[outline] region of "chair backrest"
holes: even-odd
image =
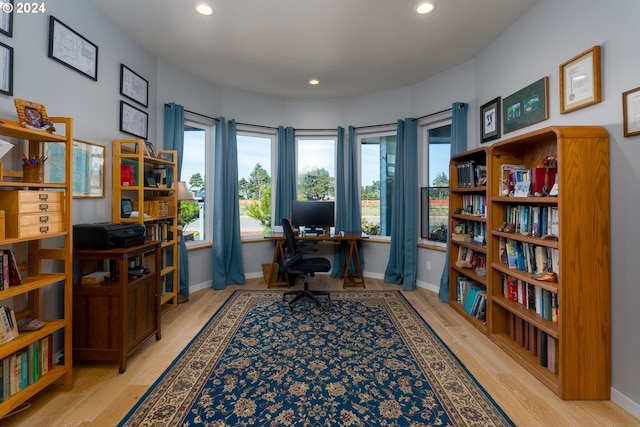
[[[293,265],[299,258],[300,260],[301,254],[297,250],[297,243],[292,229],[289,220],[286,218],[282,218],[281,222],[286,239],[285,257],[285,261],[288,266]]]

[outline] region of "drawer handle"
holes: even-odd
[[[48,223],[49,217],[47,216],[40,216],[39,219],[40,223]]]
[[[49,228],[48,226],[41,226],[40,228],[40,232],[44,234],[46,234],[48,232]]]
[[[39,200],[42,201],[47,201],[48,199],[48,194],[44,193],[40,193],[39,196]]]
[[[48,205],[47,203],[43,203],[39,205],[39,209],[42,211],[47,211],[48,209]]]

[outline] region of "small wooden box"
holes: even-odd
[[[63,192],[19,190],[4,192],[0,195],[0,209],[5,210],[5,233],[7,238],[19,238],[41,236],[64,231],[64,209],[63,200],[64,196]]]

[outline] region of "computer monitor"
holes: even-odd
[[[293,226],[314,232],[319,232],[327,228],[334,227],[335,224],[334,201],[305,201],[293,200],[291,206],[291,221]]]

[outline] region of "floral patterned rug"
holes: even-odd
[[[290,313],[279,290],[235,292],[122,421],[121,426],[414,426],[510,426],[514,425],[403,296],[400,291],[334,291],[323,312],[303,300]]]

